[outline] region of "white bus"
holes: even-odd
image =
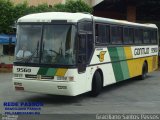
[[[17,41],[15,51],[15,59],[13,71],[13,83],[15,90],[20,91],[36,92],[48,94],[75,96],[90,91],[91,95],[97,96],[103,87],[114,83],[138,76],[142,79],[146,78],[147,73],[156,70],[158,66],[158,30],[156,25],[152,24],[141,24],[105,18],[97,17],[89,14],[77,13],[53,12],[46,13],[40,13],[23,16],[18,20],[17,33]]]

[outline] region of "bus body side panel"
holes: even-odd
[[[94,69],[94,71],[92,76],[93,78],[94,73],[96,70],[97,69],[101,69],[103,73],[104,79],[104,86],[107,85],[120,81],[124,80],[141,75],[142,73],[142,67],[145,61],[147,62],[148,66],[148,72],[151,72],[157,69],[158,67],[158,47],[157,45],[153,45],[151,46],[136,46],[120,47],[116,47],[100,48],[96,48],[93,57],[91,61],[91,65]]]
[[[158,59],[158,46],[154,45],[155,46],[138,46],[120,47],[96,48],[93,55],[91,62],[89,66],[87,66],[86,71],[83,73],[78,73],[77,67],[73,69],[59,68],[35,67],[18,66],[14,66],[13,70],[14,78],[13,76],[13,81],[14,87],[23,87],[25,91],[36,92],[48,94],[63,95],[74,96],[87,92],[91,90],[93,76],[96,70],[99,69],[102,71],[104,80],[103,85],[104,86],[111,84],[137,76],[141,74],[144,61],[147,61],[148,65],[148,71],[150,72],[156,69],[157,69]],[[44,79],[42,78],[46,76],[54,76],[54,78],[52,79]],[[27,79],[26,75],[30,75],[35,77],[34,78],[28,77]]]

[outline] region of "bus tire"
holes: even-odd
[[[148,68],[147,63],[145,61],[142,68],[142,75],[140,76],[140,80],[145,80],[147,78]]]
[[[102,85],[103,87],[102,82],[102,78],[101,74],[97,71],[96,71],[93,77],[92,84],[92,88],[91,93],[90,91],[91,96],[95,97],[99,95],[102,89]]]

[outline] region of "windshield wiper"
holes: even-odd
[[[57,55],[61,55],[59,53],[54,50],[50,49],[49,51],[56,53]]]

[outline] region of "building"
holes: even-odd
[[[133,22],[144,23],[152,23],[156,24],[160,29],[160,13],[159,15],[160,7],[160,1],[158,0],[101,0],[99,3],[94,6],[93,5],[94,12],[92,13],[96,16],[104,17],[109,18],[121,20],[125,20]],[[159,33],[160,35],[160,30]]]
[[[133,22],[144,23],[153,23],[157,25],[159,29],[160,29],[160,13],[159,15],[160,7],[160,1],[158,0],[101,0],[95,5],[93,5],[94,12],[92,13],[96,16],[109,18],[121,20],[125,20]],[[160,63],[160,53],[159,54],[159,65]],[[159,31],[159,37],[160,35],[160,30]],[[159,38],[159,42],[160,44],[160,40]],[[158,50],[160,51],[160,49]]]
[[[98,5],[94,6],[94,14],[99,16],[113,18],[117,19],[121,19],[135,22],[140,21],[159,21],[160,19],[159,11],[160,9],[160,1],[158,0],[102,0]]]

